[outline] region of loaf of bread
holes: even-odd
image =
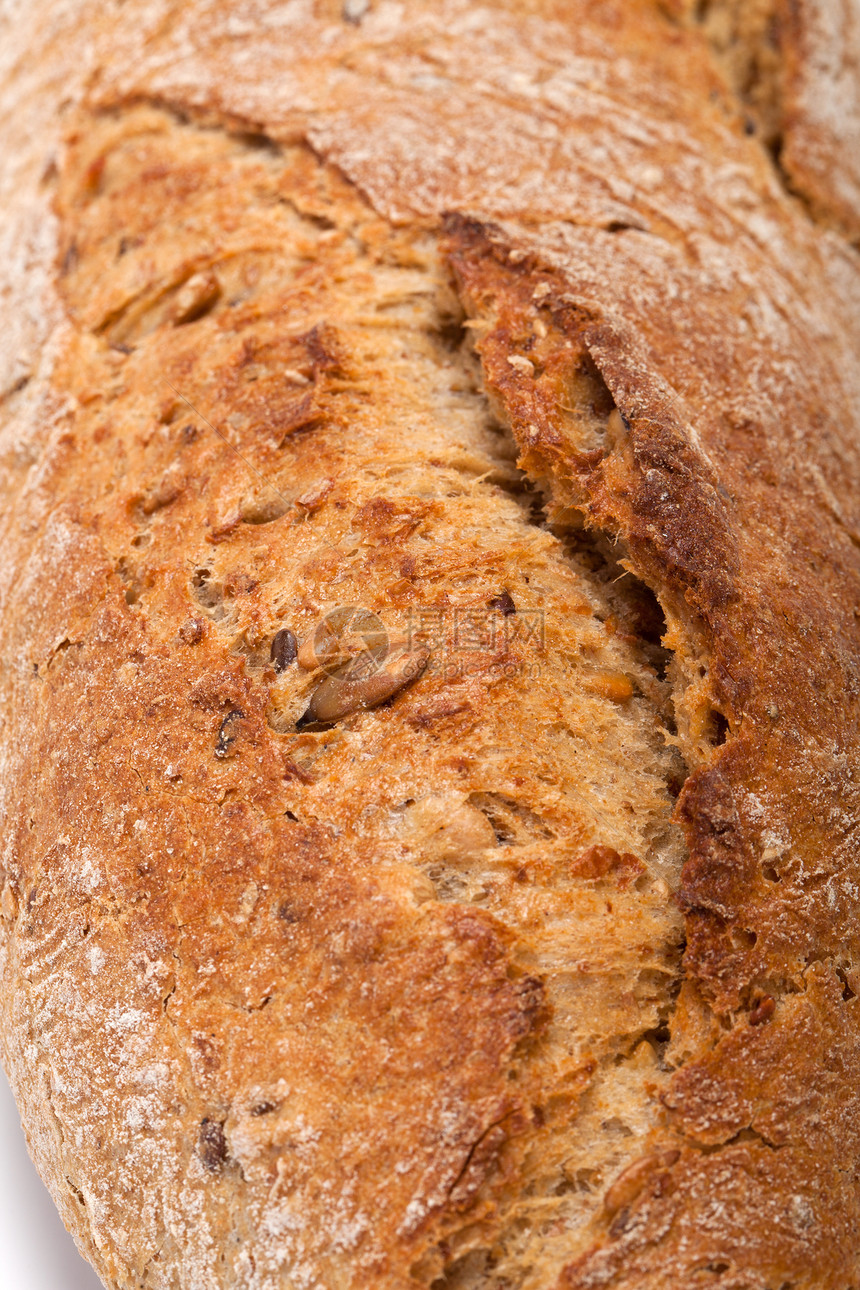
[[[860,1285],[860,872],[860,15],[851,0],[27,0],[8,0],[0,18],[0,482],[6,517],[0,562],[1,1049],[36,1163],[82,1251],[116,1290],[850,1290]]]

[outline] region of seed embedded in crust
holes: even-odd
[[[321,668],[329,669],[347,660],[350,655],[349,650],[326,626],[322,625],[303,641],[298,650],[297,659],[299,666],[305,671],[315,671]]]
[[[308,671],[315,671],[322,668],[329,672],[353,658],[372,650],[375,661],[380,657],[379,651],[388,648],[389,652],[402,643],[389,640],[386,629],[375,614],[347,605],[330,615],[318,625],[311,635],[302,642],[297,655],[299,666]]]
[[[311,633],[302,643],[298,650],[297,657],[298,664],[303,670],[310,671],[316,670],[319,665],[317,661],[315,633]]]
[[[293,632],[287,628],[282,628],[277,632],[272,641],[270,652],[270,658],[276,673],[281,673],[297,659],[298,653],[298,647],[297,640]]]
[[[178,326],[195,321],[209,311],[219,298],[221,290],[219,281],[213,272],[202,272],[192,276],[182,285],[175,298],[171,312],[172,321]]]
[[[199,1157],[205,1168],[212,1173],[219,1172],[227,1161],[228,1155],[227,1146],[223,1126],[220,1122],[208,1118],[204,1118],[201,1123],[198,1132],[197,1148]]]
[[[623,704],[629,701],[635,692],[632,682],[623,673],[606,671],[583,675],[583,685],[588,691],[617,704]]]
[[[604,1199],[604,1208],[607,1214],[611,1216],[628,1207],[638,1196],[651,1176],[671,1168],[680,1157],[680,1151],[676,1149],[668,1149],[649,1154],[635,1161],[624,1170],[606,1192]]]
[[[496,609],[505,616],[509,616],[516,613],[516,607],[514,602],[508,591],[505,590],[497,596],[490,599],[489,604],[490,607]]]
[[[766,995],[760,999],[749,1015],[749,1026],[756,1026],[762,1025],[772,1017],[775,1010],[775,1001],[772,996]]]
[[[245,717],[245,713],[237,707],[229,712],[220,725],[215,751],[215,756],[221,760],[231,755],[231,747],[238,736],[241,728],[239,724]]]
[[[315,723],[330,724],[356,711],[370,709],[389,699],[416,679],[424,670],[429,659],[429,650],[421,648],[384,654],[380,651],[365,651],[324,679],[315,690],[306,711],[300,720],[300,726]]]

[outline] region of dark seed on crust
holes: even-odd
[[[230,746],[236,739],[238,731],[235,727],[235,723],[243,719],[245,715],[241,709],[236,708],[229,712],[220,725],[215,751],[215,757],[224,758],[228,756]]]
[[[772,996],[767,995],[760,999],[749,1015],[749,1024],[752,1026],[758,1026],[763,1024],[771,1018],[775,1010],[775,1001]]]
[[[208,1171],[213,1173],[218,1172],[222,1169],[228,1158],[227,1146],[222,1124],[207,1117],[202,1120],[198,1133],[197,1149],[200,1160]]]
[[[618,1212],[610,1225],[609,1230],[610,1239],[615,1240],[619,1239],[627,1230],[630,1222],[630,1212],[629,1208],[624,1208]]]
[[[298,652],[297,638],[289,628],[283,628],[276,633],[271,644],[270,658],[276,672],[281,673],[296,660]]]
[[[514,602],[508,591],[504,590],[500,595],[492,598],[489,602],[489,606],[497,610],[506,617],[516,613],[516,607]]]

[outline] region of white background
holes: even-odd
[[[89,1265],[79,1255],[72,1239],[65,1230],[48,1193],[38,1176],[28,1154],[16,1107],[5,1077],[0,1069],[0,1287],[4,1290],[103,1290],[101,1282]]]

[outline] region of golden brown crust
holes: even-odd
[[[503,400],[531,474],[553,476],[558,505],[578,503],[603,527],[625,539],[636,567],[693,630],[692,643],[709,661],[708,699],[727,719],[730,735],[716,762],[689,777],[679,806],[691,847],[680,895],[687,917],[686,988],[734,1023],[705,1059],[687,1060],[664,1097],[673,1129],[695,1144],[725,1143],[751,1128],[770,1141],[765,1123],[772,1114],[781,1126],[775,1145],[802,1145],[805,1156],[821,1128],[828,1143],[854,1135],[842,1107],[855,1101],[853,991],[843,991],[833,969],[853,961],[850,862],[855,811],[852,773],[823,767],[817,747],[826,724],[853,731],[856,665],[851,622],[858,597],[853,554],[842,525],[824,523],[818,499],[789,492],[786,477],[807,465],[804,455],[789,456],[784,440],[766,440],[752,415],[744,419],[756,456],[748,457],[738,436],[728,439],[715,383],[708,408],[694,419],[701,450],[694,451],[672,405],[685,387],[684,355],[668,347],[678,316],[666,317],[663,343],[657,290],[647,297],[649,342],[666,366],[647,380],[648,359],[637,345],[635,301],[606,299],[625,319],[625,330],[603,323],[590,292],[518,255],[515,263],[477,227],[459,223],[453,227],[455,265],[475,311],[491,313],[495,326],[480,342],[489,388]],[[818,1284],[841,1284],[851,1243],[850,1196],[820,1138],[814,1166],[804,1167],[781,1203],[774,1173],[758,1164],[713,1232],[704,1224],[697,1244],[676,1211],[688,1218],[690,1201],[653,1197],[633,1224],[636,1236],[581,1261],[568,1275],[569,1284],[669,1285],[696,1266],[725,1264],[764,1286],[793,1280],[814,1265]],[[624,437],[603,453],[575,454],[559,423],[564,389],[586,356],[594,360],[624,416]],[[803,1206],[807,1221],[765,1260],[754,1239],[746,1236],[744,1259],[729,1228],[736,1214],[760,1211],[791,1234],[789,1208]],[[553,358],[529,350],[542,376],[536,383],[505,366],[504,353],[521,349],[537,294],[546,326],[542,345]],[[792,432],[811,456],[815,421],[803,435],[803,388],[794,393],[781,363],[782,392],[794,408]],[[732,313],[715,321],[711,298],[705,333],[691,307],[683,326],[731,346]],[[587,273],[617,280],[599,239],[591,235]],[[721,353],[714,347],[694,355],[698,378],[705,385]],[[811,1250],[807,1233],[826,1222],[835,1246]],[[815,998],[823,1031],[809,1025],[808,1001],[826,981],[828,1002]],[[720,1178],[723,1154],[697,1167],[697,1176]],[[812,653],[800,649],[783,622],[817,641]],[[800,991],[805,1007],[771,1006],[786,991]],[[827,1111],[811,1091],[826,1082]],[[816,545],[803,558],[803,534]]]
[[[4,753],[4,1053],[38,1160],[71,1226],[109,1285],[123,1286],[666,1287],[844,1290],[858,1275],[857,1103],[856,874],[860,454],[857,255],[787,198],[699,35],[658,4],[352,5],[126,5],[91,22],[92,54],[59,117],[54,78],[69,75],[77,22],[46,1],[20,20],[14,48],[42,53],[6,74],[13,93],[35,77],[30,130],[41,129],[47,152],[15,139],[7,240],[51,204],[57,229],[9,288],[46,277],[47,318],[18,324],[29,378],[4,378],[3,483],[16,507],[2,582],[9,732]],[[371,620],[320,623],[335,604],[365,606],[384,623],[404,673],[333,696],[319,652]],[[611,582],[627,568],[656,593],[667,617],[668,681],[647,591]],[[482,366],[479,379],[461,337],[462,308]],[[539,496],[551,531],[531,520]]]
[[[860,14],[850,0],[786,0],[777,8],[783,61],[782,88],[782,143],[779,160],[794,188],[809,202],[815,214],[847,234],[856,245],[860,236],[860,65]]]

